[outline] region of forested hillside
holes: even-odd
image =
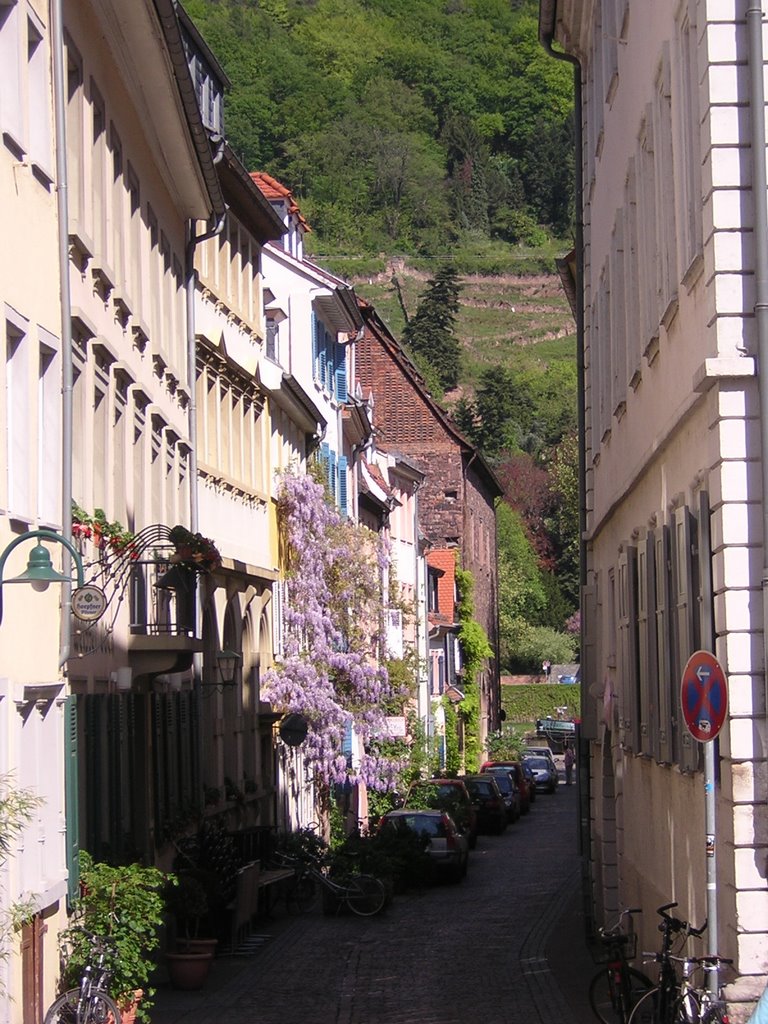
[[[224,113],[227,136],[249,170],[266,170],[291,188],[312,228],[305,245],[316,260],[352,282],[406,344],[433,394],[453,413],[463,431],[483,452],[508,490],[499,512],[501,653],[503,670],[536,670],[544,657],[565,663],[575,655],[577,576],[575,445],[576,376],[573,321],[554,269],[554,254],[569,247],[573,193],[572,69],[546,55],[537,38],[537,0],[186,0],[185,6],[232,82]]]
[[[561,237],[568,233],[572,194],[571,68],[546,56],[537,39],[537,0],[189,0],[185,5],[233,83],[226,107],[226,132],[248,169],[262,169],[290,184],[315,232],[314,248],[324,254],[436,253],[493,239],[508,243],[538,244],[545,240],[544,225]]]

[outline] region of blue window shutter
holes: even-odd
[[[325,333],[325,354],[326,360],[324,386],[329,393],[333,393],[334,379],[334,341],[328,332]]]
[[[337,351],[338,355],[338,363],[335,375],[335,386],[336,398],[339,403],[346,403],[348,399],[347,380],[347,372],[345,354],[343,347],[338,347]]]
[[[335,501],[337,494],[337,455],[335,451],[330,451],[328,466],[328,484],[330,493]]]
[[[312,344],[312,367],[314,379],[317,379],[320,373],[319,364],[320,349],[319,340],[319,326],[316,313],[312,311],[311,320]]]
[[[330,461],[330,447],[328,442],[322,442],[320,448],[320,461],[325,470],[327,477]]]
[[[350,719],[345,726],[345,731],[342,746],[342,752],[346,759],[348,767],[351,767],[353,743],[353,729],[352,722]]]
[[[348,479],[347,475],[348,467],[348,462],[346,456],[341,455],[338,460],[339,476],[339,507],[341,512],[344,516],[348,515]]]

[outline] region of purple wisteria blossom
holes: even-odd
[[[406,695],[397,691],[382,663],[385,657],[384,620],[389,568],[389,546],[378,535],[341,517],[326,499],[324,488],[307,475],[289,472],[282,479],[277,510],[287,557],[287,600],[284,612],[284,657],[263,679],[263,696],[282,712],[303,714],[310,726],[302,748],[306,762],[321,785],[361,781],[375,789],[392,789],[401,764],[380,754],[378,747],[388,736],[385,708]],[[349,768],[341,747],[349,724],[362,739],[366,751],[357,773]]]

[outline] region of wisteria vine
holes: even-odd
[[[384,755],[378,746],[389,738],[385,710],[406,697],[382,664],[386,658],[384,616],[389,557],[386,539],[342,517],[326,497],[325,489],[309,476],[291,471],[284,475],[278,495],[278,513],[287,569],[287,598],[284,610],[284,650],[282,660],[263,676],[263,695],[280,711],[304,715],[310,727],[302,748],[306,763],[320,784],[362,781],[371,788],[385,790],[393,787],[402,764]],[[349,722],[363,741],[365,752],[358,770],[351,770],[341,749],[346,729]]]

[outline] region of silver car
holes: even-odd
[[[424,838],[426,842],[425,850],[434,868],[458,883],[467,873],[469,853],[469,846],[466,834],[460,831],[449,814],[444,811],[434,810],[401,809],[391,811],[384,815],[379,823],[378,834],[393,832],[397,834],[409,832]]]

